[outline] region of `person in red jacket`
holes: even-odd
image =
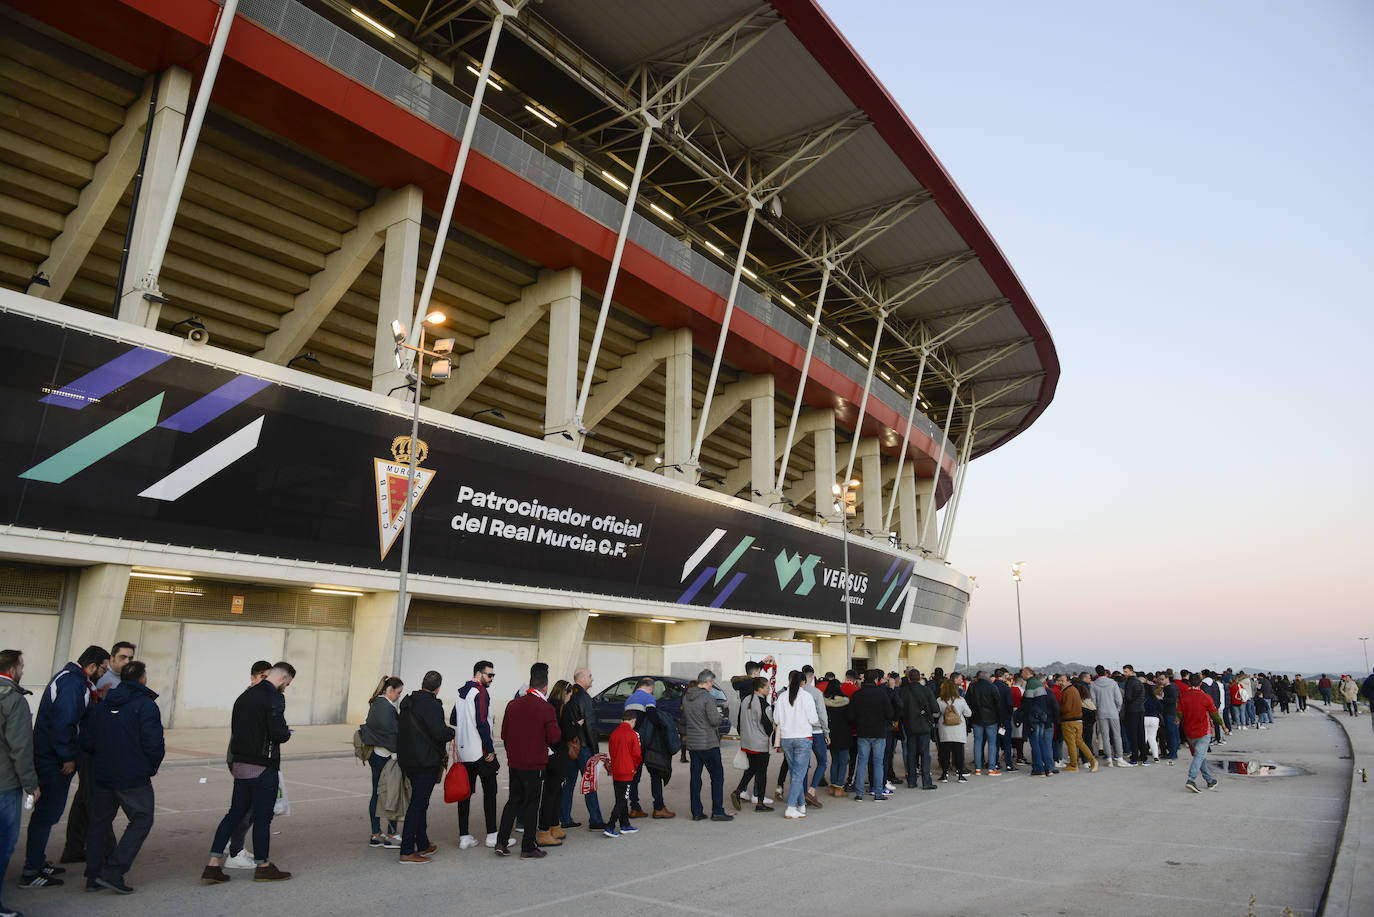
[[[1189,678],[1189,688],[1180,696],[1177,713],[1181,721],[1183,734],[1192,753],[1192,760],[1185,788],[1194,793],[1201,792],[1195,780],[1201,774],[1209,789],[1215,789],[1218,784],[1205,760],[1210,743],[1213,722],[1221,724],[1221,718],[1210,696],[1200,689],[1201,676],[1193,672]],[[1226,733],[1231,734],[1228,727]]]
[[[639,830],[629,821],[629,795],[635,774],[643,761],[639,736],[634,727],[637,716],[637,711],[626,710],[621,724],[613,731],[609,741],[610,767],[615,793],[615,805],[607,821],[604,836],[617,839],[622,834],[635,833]]]
[[[541,788],[551,748],[559,743],[561,732],[553,707],[547,700],[548,665],[536,662],[531,668],[528,691],[507,704],[501,727],[501,735],[507,754],[509,769],[509,796],[501,817],[494,851],[497,856],[510,857],[509,842],[517,814],[526,828],[522,841],[521,858],[543,858],[548,854],[538,847],[536,835]]]

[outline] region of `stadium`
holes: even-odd
[[[647,2],[640,0],[70,0],[0,4],[0,311],[5,425],[0,472],[0,624],[38,682],[89,644],[137,643],[169,727],[222,726],[252,660],[287,658],[298,668],[292,723],[356,722],[376,680],[396,667],[411,685],[430,667],[460,685],[476,659],[491,659],[512,690],[537,658],[558,676],[589,665],[601,685],[636,673],[686,674],[769,650],[831,669],[953,666],[969,606],[970,579],[949,561],[968,463],[1012,442],[1053,400],[1060,366],[1048,328],[995,241],[907,117],[814,0]]]

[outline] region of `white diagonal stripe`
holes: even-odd
[[[264,418],[260,417],[141,492],[139,496],[168,501],[175,501],[189,491],[253,450],[257,446]]]
[[[698,565],[709,551],[719,542],[726,532],[726,529],[716,528],[684,564],[681,581],[685,581],[690,572]]]

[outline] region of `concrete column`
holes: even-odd
[[[557,299],[550,306],[545,418],[544,425],[546,430],[568,429],[577,425],[575,416],[579,379],[578,372],[580,341],[580,297],[569,296]],[[545,437],[545,443],[571,449],[576,446],[576,439],[571,440],[559,435]]]
[[[924,676],[928,677],[934,666],[936,645],[932,643],[920,643],[916,646],[906,645],[905,652],[908,664],[918,669]]]
[[[774,489],[775,481],[775,457],[773,452],[775,436],[775,418],[774,397],[771,391],[768,395],[750,399],[751,433],[751,498],[754,503],[765,507],[779,499]]]
[[[881,668],[885,672],[898,671],[898,660],[904,643],[899,639],[879,639],[876,644],[870,644],[874,649],[874,659],[875,667]]]
[[[705,641],[709,630],[710,621],[700,620],[702,621],[693,620],[689,621],[679,621],[675,624],[665,625],[664,636],[664,645],[670,644],[693,643]]]
[[[914,546],[919,535],[919,529],[917,523],[915,472],[910,463],[904,463],[901,476],[896,485],[898,491],[895,517],[893,521],[902,543]]]
[[[540,613],[538,632],[538,661],[546,663],[549,667],[551,685],[561,678],[571,679],[581,657],[588,616],[588,609],[561,609],[557,610],[545,610]]]
[[[382,676],[397,674],[391,672],[397,607],[397,592],[373,592],[356,599],[354,610],[354,622],[351,643],[351,661],[347,705],[348,722],[361,723],[367,716],[368,698]],[[407,691],[419,687],[407,685]]]
[[[406,382],[404,370],[396,368],[394,357],[395,345],[391,325],[394,320],[400,320],[408,329],[412,322],[415,303],[416,279],[423,204],[422,190],[413,184],[395,193],[404,199],[405,217],[386,227],[382,274],[374,348],[372,391],[384,394]]]
[[[694,484],[697,479],[697,469],[686,464],[691,454],[693,430],[693,414],[692,341],[690,331],[685,328],[674,333],[672,349],[665,362],[666,387],[665,402],[664,475]],[[683,471],[676,471],[671,465],[678,465]]]
[[[863,483],[860,493],[861,510],[860,515],[861,525],[871,533],[870,537],[886,542],[886,532],[883,525],[883,511],[885,507],[882,478],[882,456],[877,438],[863,438],[859,444],[858,454],[859,476]]]
[[[946,673],[952,672],[957,665],[957,659],[958,647],[953,645],[937,645],[934,653],[933,666],[943,668]]]
[[[929,515],[935,512],[932,496],[934,480],[929,478],[917,478],[914,482],[914,494],[916,525],[914,539],[909,540],[904,538],[908,543],[934,551],[938,525],[933,520],[930,524],[926,542],[917,542],[921,534],[926,528],[926,521]]]
[[[71,659],[78,657],[88,646],[95,645],[109,648],[114,642],[126,595],[131,567],[124,565],[105,564],[84,568],[79,575],[68,654]]]
[[[842,622],[839,627],[841,633],[828,637],[819,637],[821,666],[822,671],[833,671],[843,679],[844,672],[850,668],[851,655],[846,648]]]
[[[828,427],[816,429],[813,434],[816,505],[817,512],[827,520],[837,520],[842,517],[835,512],[833,506],[834,500],[831,490],[832,485],[837,482],[836,457],[836,437],[833,422]]]
[[[191,74],[173,66],[159,76],[158,99],[151,132],[123,289],[120,293],[119,319],[148,327],[155,327],[161,304],[148,302],[137,288],[149,266],[161,216],[168,202],[190,99]]]

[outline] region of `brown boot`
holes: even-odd
[[[635,809],[629,812],[629,816],[632,818],[644,818],[649,817],[647,813],[639,809]]]
[[[254,877],[254,882],[289,880],[292,876],[291,872],[282,871],[277,868],[275,864],[269,862],[256,867]]]
[[[399,855],[398,862],[404,864],[424,864],[434,862],[429,858],[416,853],[405,855]]]
[[[670,819],[675,817],[675,813],[665,808],[654,810],[652,817],[656,819]]]
[[[549,829],[550,834],[557,839],[561,840],[566,837],[566,832],[560,825],[554,824]]]
[[[541,847],[558,846],[564,842],[557,838],[549,831],[538,831],[536,837],[536,843]]]
[[[819,800],[817,795],[814,789],[808,789],[805,796],[805,804],[813,806],[818,809],[822,808],[822,804]]]
[[[204,884],[218,884],[230,881],[231,877],[218,865],[207,865],[203,871],[201,879]]]

